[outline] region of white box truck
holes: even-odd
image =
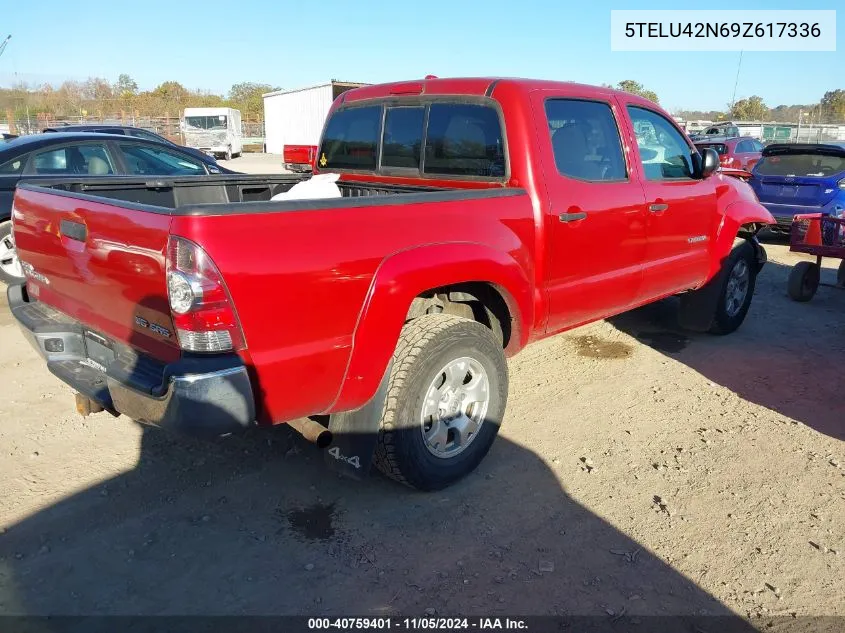
[[[241,114],[239,110],[225,107],[204,107],[200,108],[184,108],[182,125],[186,146],[198,149],[216,158],[223,158],[228,161],[234,156],[239,156],[242,152],[243,143],[242,139]]]

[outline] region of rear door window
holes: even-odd
[[[49,175],[110,175],[115,173],[114,164],[106,149],[105,145],[92,143],[69,146],[40,152],[33,156],[32,166],[28,169],[34,173]]]
[[[497,111],[491,107],[482,105],[433,103],[430,107],[425,149],[424,173],[430,175],[447,175],[489,178],[501,178],[505,176],[505,156],[502,129]]]
[[[140,145],[125,143],[120,143],[120,148],[122,152],[128,173],[134,175],[199,175],[206,174],[205,166],[197,160],[186,156],[182,154],[165,148],[162,144],[154,145]]]
[[[569,99],[549,99],[545,106],[556,165],[562,175],[586,181],[615,181],[627,179],[627,174],[618,127],[609,104],[600,102]]]
[[[0,174],[20,174],[22,171],[27,157],[26,155],[20,156],[4,163],[0,167]]]
[[[334,169],[375,170],[377,165],[377,152],[382,114],[382,106],[365,106],[336,111],[331,117],[326,128],[318,164],[321,168]]]
[[[392,107],[387,109],[385,115],[381,167],[409,168],[419,169],[420,163],[425,109],[421,107]]]

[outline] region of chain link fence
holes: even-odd
[[[146,117],[126,115],[104,116],[84,116],[55,118],[42,116],[30,117],[6,118],[4,122],[3,131],[12,134],[22,135],[37,134],[48,128],[60,128],[66,125],[95,124],[130,126],[151,131],[179,144],[184,144],[184,136],[181,119],[177,117],[166,116],[160,117]],[[257,120],[251,121],[243,119],[241,125],[244,146],[258,147],[256,151],[262,151],[265,133],[263,121]]]

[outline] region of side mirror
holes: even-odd
[[[705,148],[702,155],[701,166],[699,175],[701,179],[706,179],[719,169],[720,165],[718,153],[713,148]]]

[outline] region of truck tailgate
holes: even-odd
[[[161,213],[151,212],[151,208],[124,202],[117,206],[87,196],[22,185],[18,187],[14,201],[14,234],[17,251],[27,273],[27,291],[30,296],[79,321],[97,334],[123,343],[163,361],[176,360],[180,353],[168,305],[165,256],[171,218],[166,209],[161,209]]]

